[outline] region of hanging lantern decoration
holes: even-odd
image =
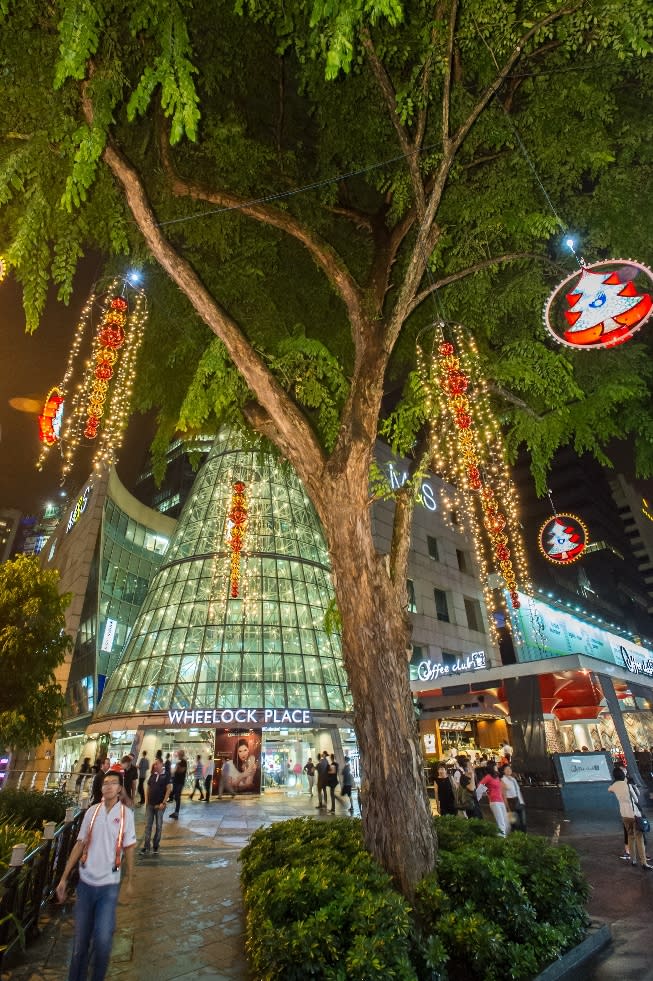
[[[54,386],[47,395],[42,412],[38,419],[40,441],[48,447],[58,442],[60,438],[64,407],[64,399],[61,390]]]
[[[98,333],[98,342],[100,346],[95,355],[94,381],[92,381],[87,409],[88,414],[83,435],[88,439],[96,439],[103,414],[108,391],[108,384],[113,375],[114,367],[118,359],[118,351],[125,342],[125,325],[127,321],[128,303],[122,296],[114,296],[110,301]]]
[[[233,487],[230,508],[227,515],[227,541],[230,552],[229,587],[230,597],[234,599],[239,598],[240,592],[241,570],[241,558],[247,526],[248,514],[247,503],[245,494],[246,484],[241,481],[235,481]]]
[[[457,487],[458,496],[476,545],[476,553],[491,625],[496,604],[490,584],[489,561],[505,584],[512,609],[519,609],[518,577],[524,590],[528,580],[525,553],[520,535],[514,484],[510,478],[500,426],[492,410],[487,385],[482,375],[478,353],[472,339],[465,336],[462,328],[453,327],[453,342],[444,339],[435,343],[428,369],[422,350],[418,347],[418,369],[425,394],[427,414],[431,417],[431,460],[437,471]],[[451,429],[441,423],[448,417],[452,421]]]
[[[0,254],[0,284],[4,280],[7,274],[7,263],[4,257]]]
[[[559,513],[546,520],[539,529],[538,544],[541,552],[547,560],[557,565],[567,565],[577,561],[585,550],[589,541],[589,536],[587,528],[581,519],[573,514]]]
[[[639,262],[618,259],[589,264],[580,259],[580,268],[560,283],[550,295],[544,309],[544,323],[556,341],[566,346],[584,350],[613,347],[628,341],[653,315],[653,271]]]

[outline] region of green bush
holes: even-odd
[[[4,788],[0,793],[0,821],[8,821],[30,828],[41,830],[45,822],[54,821],[57,825],[64,820],[66,809],[76,803],[75,797],[62,791],[57,791],[45,794],[34,791],[23,789]]]
[[[41,843],[42,835],[37,831],[15,823],[0,823],[0,874],[4,874],[8,868],[13,846],[17,844],[25,844],[27,855]]]
[[[566,847],[552,847],[542,838],[515,833],[506,839],[498,837],[493,823],[445,817],[435,819],[440,846],[437,870],[418,885],[413,910],[393,888],[390,880],[364,849],[359,821],[334,820],[327,826],[309,819],[297,819],[258,830],[241,854],[246,926],[246,947],[254,975],[261,981],[292,981],[312,978],[327,981],[392,981],[505,981],[531,978],[582,938],[588,922],[584,906],[589,892],[574,851]]]

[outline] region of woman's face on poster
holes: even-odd
[[[250,753],[249,748],[247,744],[241,744],[238,748],[238,757],[241,762],[245,762],[249,757]]]

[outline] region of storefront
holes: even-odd
[[[541,783],[554,778],[550,758],[555,753],[606,751],[615,756],[653,745],[653,653],[628,637],[621,636],[525,594],[512,626],[515,663],[491,665],[481,651],[460,660],[453,667],[438,659],[411,665],[411,686],[420,710],[422,741],[427,760],[444,759],[456,752],[497,755],[505,742],[513,746],[522,771]]]

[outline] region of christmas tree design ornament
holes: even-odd
[[[541,552],[548,561],[558,565],[565,565],[573,563],[580,558],[588,543],[589,537],[587,528],[581,519],[576,515],[567,513],[557,513],[545,521],[540,528],[538,538],[538,544]]]
[[[613,347],[625,342],[653,316],[653,271],[639,262],[619,259],[587,264],[581,259],[579,269],[560,283],[550,295],[544,308],[544,321],[547,328],[557,342],[576,349],[591,349]]]

